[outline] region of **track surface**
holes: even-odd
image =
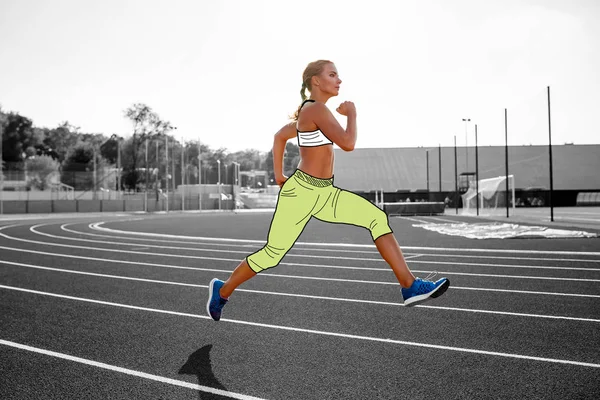
[[[530,239],[474,240],[440,235],[414,226],[419,221],[482,221],[474,218],[448,215],[443,217],[390,218],[390,223],[414,274],[423,277],[433,270],[451,279],[451,287],[442,297],[411,309],[405,306],[394,276],[377,252],[367,231],[360,228],[312,221],[279,266],[245,283],[231,298],[219,323],[210,320],[205,311],[208,282],[214,277],[225,279],[241,259],[263,245],[272,214],[268,213],[173,213],[166,215],[106,214],[0,220],[0,399],[404,399],[538,399],[597,399],[600,393],[600,239]],[[600,227],[592,222],[587,230]]]

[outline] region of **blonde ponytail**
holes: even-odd
[[[306,92],[307,87],[305,83],[303,81],[301,90],[300,92],[302,101],[306,100],[307,99]]]
[[[307,86],[303,81],[302,86],[300,93],[302,101],[301,105],[300,105],[294,114],[291,118],[292,120],[297,121],[299,116],[299,115],[302,105],[307,98],[306,93]]]

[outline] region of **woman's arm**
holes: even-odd
[[[274,136],[273,149],[272,148],[273,156],[273,162],[275,179],[278,185],[282,186],[288,178],[283,173],[283,160],[286,144],[289,139],[296,137],[296,122],[291,122],[281,128]]]
[[[357,126],[356,119],[357,115],[354,103],[346,101],[339,106],[336,111],[347,117],[347,125],[346,129],[342,128],[331,112],[329,110],[324,103],[316,103],[307,108],[310,113],[309,118],[311,118],[321,131],[332,141],[345,151],[353,151],[357,138]]]

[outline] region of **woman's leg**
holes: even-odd
[[[392,269],[402,288],[401,290],[405,306],[413,306],[440,296],[446,291],[450,283],[446,277],[433,282],[426,279],[415,278],[406,263],[400,248],[389,225],[387,214],[364,198],[351,192],[341,190],[333,187],[333,193],[325,207],[317,213],[315,217],[329,222],[350,224],[363,227],[369,230],[379,252]]]
[[[376,246],[381,255],[391,268],[401,286],[408,289],[413,283],[415,278],[407,265],[399,245],[389,225],[386,213],[364,198],[352,192],[332,187],[333,194],[329,203],[314,217],[327,222],[349,224],[362,227],[369,230],[374,240]]]
[[[318,206],[317,202],[319,198],[318,189],[299,181],[292,175],[280,190],[277,205],[271,222],[266,245],[261,249],[242,260],[220,289],[220,296],[227,299],[239,285],[250,279],[263,270],[275,267],[292,247],[311,217],[314,211]]]
[[[381,236],[375,240],[375,244],[379,252],[384,259],[391,267],[398,281],[402,287],[407,288],[411,287],[415,279],[406,262],[400,247],[393,233],[389,233]]]
[[[220,290],[220,296],[223,298],[228,299],[229,297],[238,286],[255,276],[257,273],[252,270],[245,259],[244,259],[235,269],[229,278],[224,283]]]

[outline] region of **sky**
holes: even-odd
[[[369,0],[305,0],[298,2],[275,0],[164,0],[0,0],[0,104],[4,111],[14,111],[32,119],[35,126],[53,128],[66,121],[86,132],[131,136],[133,128],[123,111],[135,103],[143,103],[178,128],[172,133],[182,141],[198,140],[214,149],[223,147],[232,152],[247,149],[271,151],[274,135],[299,105],[303,70],[309,62],[319,59],[333,60],[343,81],[339,95],[326,103],[344,127],[347,121],[334,110],[343,101],[354,101],[358,114],[358,148],[428,147],[447,146],[474,146],[476,123],[479,146],[504,145],[506,108],[509,145],[544,145],[548,143],[548,87],[550,87],[552,144],[600,144],[600,1],[594,0]]]

